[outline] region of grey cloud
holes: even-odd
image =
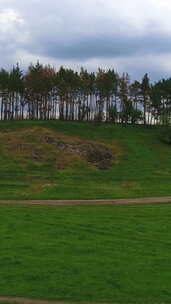
[[[44,39],[39,39],[31,46],[32,50],[36,55],[40,54],[44,56],[51,56],[54,58],[61,59],[86,60],[91,58],[102,57],[102,58],[120,56],[133,56],[138,54],[141,55],[152,54],[156,55],[157,54],[170,53],[171,47],[171,39],[168,38],[168,36],[158,35],[145,35],[142,37],[135,36],[133,37],[109,35],[101,35],[91,36],[85,35],[87,36],[67,37],[66,36],[65,40],[58,39],[58,36],[52,38],[54,39],[49,39],[49,37],[44,37]]]
[[[82,2],[79,0],[65,0],[61,1],[51,0],[47,1],[37,0],[1,0],[0,5],[0,13],[5,9],[11,9],[15,11],[20,15],[24,22],[22,26],[14,24],[7,32],[2,35],[0,27],[0,57],[2,66],[17,62],[28,58],[20,58],[21,54],[26,54],[30,58],[44,59],[48,58],[62,64],[69,62],[76,66],[86,64],[93,69],[98,68],[91,62],[100,62],[107,67],[111,67],[112,62],[117,63],[117,67],[120,72],[129,71],[134,77],[138,77],[148,70],[153,79],[160,78],[170,73],[162,63],[159,64],[155,58],[157,56],[165,56],[171,53],[171,32],[163,31],[162,25],[165,20],[163,14],[159,19],[160,14],[150,5],[148,0],[144,0],[144,4],[141,3],[141,11],[136,11],[135,21],[134,18],[135,12],[130,13],[131,10],[129,6],[133,9],[135,4],[137,5],[137,0],[132,0],[128,1],[120,0],[118,3],[113,0],[89,0]],[[151,55],[151,62],[146,63],[146,56]]]

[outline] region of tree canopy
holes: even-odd
[[[0,69],[0,120],[39,119],[45,120],[50,119],[72,120],[103,121],[116,123],[131,124],[139,123],[144,124],[162,124],[166,125],[170,122],[171,112],[171,78],[167,79],[163,79],[151,85],[147,72],[143,77],[141,82],[137,81],[131,82],[130,77],[127,73],[120,75],[113,69],[104,70],[99,68],[97,72],[89,72],[83,68],[78,72],[67,68],[61,67],[57,70],[53,67],[49,65],[43,65],[38,62],[35,64],[30,64],[27,71],[23,72],[20,68],[18,64],[10,70]]]

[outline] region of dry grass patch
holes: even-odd
[[[124,181],[123,183],[122,181],[121,188],[124,189],[132,189],[140,187],[138,186],[140,185],[136,182],[132,181]]]
[[[60,132],[56,132],[50,129],[43,127],[33,127],[12,131],[0,132],[0,142],[3,146],[4,152],[10,154],[17,159],[21,161],[23,166],[27,166],[29,162],[40,164],[50,165],[59,170],[71,167],[81,162],[87,163],[103,170],[109,169],[113,164],[118,162],[120,151],[116,143],[111,145],[102,142],[89,140],[73,136],[67,136]]]

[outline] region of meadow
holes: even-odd
[[[151,127],[124,125],[116,125],[104,123],[100,124],[81,122],[43,121],[25,121],[13,122],[0,122],[0,199],[73,199],[128,198],[158,196],[167,196],[171,195],[171,186],[170,182],[171,172],[171,147],[160,140],[160,134],[162,127],[155,126]],[[74,142],[76,139],[83,140],[90,140],[93,142],[108,145],[114,150],[114,160],[111,167],[107,170],[101,170],[95,166],[84,161],[78,157],[72,158],[69,154],[62,158],[63,153],[56,152],[55,148],[41,142],[41,138],[40,133],[43,137],[47,132],[53,133],[53,136],[63,136]],[[27,148],[31,145],[31,153]]]
[[[7,296],[28,297],[26,298],[57,300],[73,302],[86,302],[91,303],[95,302],[132,303],[171,303],[171,291],[170,287],[171,277],[171,241],[170,237],[171,231],[171,205],[151,205],[103,206],[47,207],[37,206],[33,207],[0,205],[0,232],[1,236],[0,265],[0,296]]]

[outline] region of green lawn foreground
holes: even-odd
[[[54,300],[84,302],[142,303],[171,303],[171,205],[167,204],[157,205],[96,206],[62,206],[58,207],[50,206],[18,206],[0,205],[0,295]]]

